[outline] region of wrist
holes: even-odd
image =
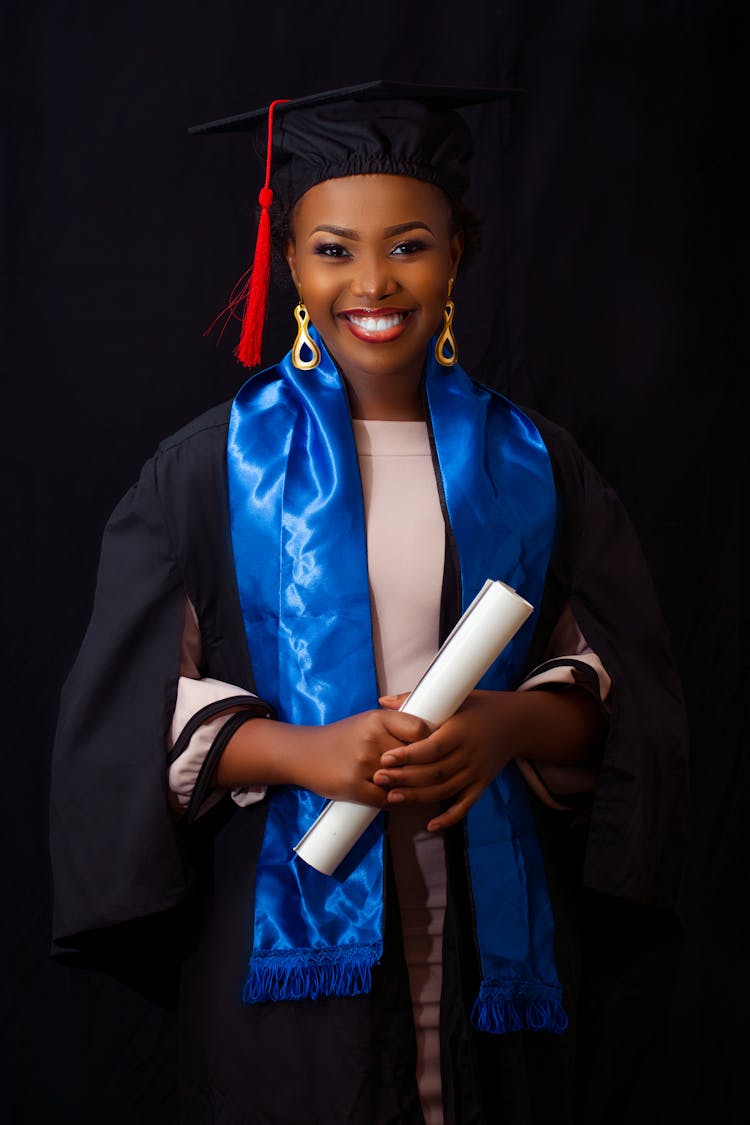
[[[519,712],[519,748],[517,756],[551,764],[580,765],[593,761],[606,735],[607,725],[600,708],[588,691],[575,687],[569,687],[559,690],[554,686],[540,688],[514,693]]]
[[[271,719],[258,718],[247,722],[237,730],[228,743],[216,770],[216,784],[225,788],[236,786],[302,784],[301,776],[304,759],[300,749],[311,729]]]

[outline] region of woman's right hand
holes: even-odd
[[[306,788],[327,798],[348,800],[379,807],[385,807],[388,787],[374,784],[372,777],[381,766],[381,757],[386,751],[428,737],[431,728],[420,718],[401,712],[384,709],[364,712],[323,726],[299,726],[268,719],[255,719],[242,725],[230,740],[223,754],[215,775],[216,784],[223,787],[291,784]]]
[[[298,784],[328,798],[344,799],[381,807],[386,804],[387,786],[373,784],[373,775],[380,767],[380,757],[386,751],[426,737],[431,732],[426,723],[416,717],[383,709],[364,712],[321,727],[295,728],[306,732],[301,741],[298,758]]]

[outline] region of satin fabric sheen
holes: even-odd
[[[316,333],[322,360],[314,371],[298,372],[288,354],[278,365],[253,375],[234,398],[228,440],[229,491],[233,549],[243,618],[258,691],[283,721],[318,726],[377,706],[378,693],[373,654],[364,511],[357,456],[346,394],[336,367]],[[547,451],[533,423],[502,396],[473,384],[459,367],[445,369],[436,363],[431,346],[426,363],[425,390],[441,494],[459,557],[462,605],[465,609],[488,577],[502,579],[538,607],[556,526],[555,490]],[[353,995],[370,989],[371,971],[382,955],[383,899],[383,819],[380,815],[333,877],[321,875],[296,857],[292,848],[317,817],[326,799],[292,786],[272,789],[255,890],[253,946],[244,997],[247,1002],[328,995]],[[508,766],[467,816],[468,857],[483,983],[474,1009],[474,1023],[483,1030],[502,1031],[530,1025],[561,1031],[565,1023],[554,962],[552,918],[540,852],[522,781],[514,766]],[[479,686],[500,691],[515,687],[523,671],[536,612],[484,677]]]

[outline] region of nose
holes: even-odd
[[[352,296],[372,302],[378,301],[393,294],[397,288],[397,283],[393,278],[389,258],[376,254],[364,254],[359,257],[355,274],[350,285]]]

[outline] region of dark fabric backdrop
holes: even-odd
[[[742,375],[740,266],[746,192],[739,163],[747,134],[743,108],[741,4],[655,0],[464,0],[460,3],[351,5],[332,0],[264,6],[235,2],[28,0],[3,7],[2,288],[5,418],[2,446],[4,596],[4,928],[2,1002],[3,1118],[15,1124],[174,1121],[172,1015],[105,977],[77,974],[48,960],[47,770],[59,691],[87,623],[103,522],[159,439],[236,389],[243,377],[228,337],[218,348],[202,334],[249,261],[260,167],[240,137],[188,138],[186,126],[293,95],[379,77],[452,84],[521,85],[528,93],[507,112],[484,108],[473,201],[488,216],[484,253],[458,280],[456,323],[464,365],[478,376],[567,426],[620,493],[638,529],[661,596],[685,687],[692,732],[693,809],[685,936],[658,959],[638,963],[621,997],[620,1023],[654,1021],[646,1080],[620,1067],[613,1037],[608,1120],[744,1120],[744,1056],[748,1041],[748,932],[738,905],[746,895],[750,782],[743,746],[741,548],[744,447],[738,393]],[[272,295],[264,358],[272,362],[291,343],[291,289],[280,284]]]

